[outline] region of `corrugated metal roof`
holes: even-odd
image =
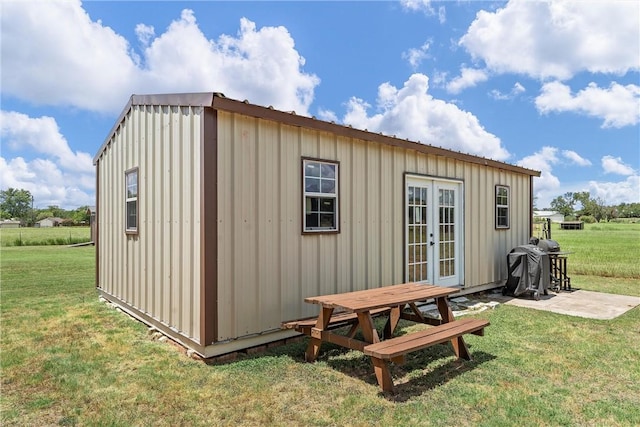
[[[321,120],[311,117],[297,115],[293,112],[286,112],[277,110],[270,106],[266,107],[253,104],[246,100],[242,101],[226,98],[223,93],[214,92],[197,93],[132,95],[129,101],[98,151],[94,158],[95,165],[103,151],[133,105],[184,106],[200,106],[242,114],[254,117],[312,129],[334,133],[342,136],[371,141],[393,146],[411,149],[428,154],[446,157],[532,176],[540,176],[541,172],[519,166],[491,159],[434,146],[369,131],[357,129],[347,126]]]

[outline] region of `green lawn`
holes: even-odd
[[[585,230],[560,230],[557,224],[553,224],[551,232],[552,239],[558,241],[562,250],[572,252],[568,258],[568,268],[570,275],[584,275],[608,277],[620,277],[640,279],[640,223],[600,223],[598,224],[585,224]]]
[[[319,361],[311,365],[303,362],[306,341],[273,348],[259,354],[240,354],[236,360],[223,364],[208,364],[191,359],[173,345],[153,339],[145,326],[98,301],[94,285],[94,247],[42,247],[4,247],[0,251],[1,353],[0,425],[5,426],[77,425],[90,426],[261,425],[330,426],[336,425],[533,426],[631,426],[640,425],[640,312],[640,306],[611,321],[590,320],[505,305],[478,315],[491,321],[484,337],[467,336],[474,362],[456,363],[448,346],[438,346],[409,356],[406,364],[392,369],[398,393],[389,396],[380,392],[369,359],[357,352],[347,352],[336,346],[323,345]],[[576,275],[571,280],[582,288],[640,296],[637,278]],[[562,235],[553,235],[564,246]]]
[[[6,229],[0,229],[0,247],[17,246],[63,245],[87,242],[90,241],[90,227],[52,227],[44,228],[24,227],[26,228]]]

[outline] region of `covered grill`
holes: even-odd
[[[562,251],[558,242],[550,239],[545,239],[537,240],[536,245],[548,254],[549,258],[550,278],[553,290],[571,290],[570,278],[567,274],[567,255],[571,252]]]
[[[548,239],[542,239],[537,242],[537,246],[544,251],[548,253],[551,253],[560,252],[560,246],[558,242],[554,240]]]
[[[508,278],[503,290],[504,295],[520,296],[527,293],[533,294],[533,296],[537,301],[542,294],[546,295],[551,280],[550,263],[548,253],[535,244],[528,244],[514,248],[507,256],[508,274]]]

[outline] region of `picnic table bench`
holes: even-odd
[[[333,313],[327,325],[327,330],[335,329],[347,326],[351,326],[351,328],[345,336],[354,337],[358,329],[358,318],[356,313],[342,311],[344,312]],[[317,316],[310,317],[282,322],[282,328],[287,329],[295,329],[299,332],[310,335],[310,330],[317,324]],[[375,317],[389,313],[390,309],[388,306],[370,311],[373,318]]]
[[[311,337],[305,356],[306,361],[313,362],[318,358],[321,342],[329,342],[362,352],[371,357],[378,383],[384,391],[393,391],[394,387],[389,368],[389,362],[402,363],[406,354],[434,345],[450,341],[456,357],[471,360],[470,354],[461,335],[471,333],[483,336],[485,326],[490,326],[488,321],[480,319],[455,320],[447,299],[448,295],[458,292],[457,289],[414,283],[408,283],[374,289],[306,298],[306,302],[321,305],[319,316],[283,322],[282,327],[296,330]],[[430,328],[393,338],[393,334],[400,319],[433,325]],[[415,303],[434,299],[442,319],[433,319],[424,316]],[[388,316],[382,337],[386,340],[381,340],[373,320],[373,316]],[[345,335],[334,332],[338,328],[348,325],[352,326]],[[363,340],[354,338],[358,329],[362,330]],[[334,309],[341,310],[334,314]]]

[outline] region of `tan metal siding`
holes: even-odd
[[[465,176],[465,269],[466,285],[470,287],[485,284],[498,282],[506,278],[506,254],[514,247],[529,242],[528,229],[530,210],[528,201],[530,196],[529,177],[525,175],[516,174],[476,165],[467,165]],[[510,187],[510,229],[495,230],[495,185],[505,185]]]
[[[278,329],[281,320],[316,314],[317,307],[301,302],[307,296],[382,286],[404,281],[404,173],[412,173],[461,180],[464,184],[464,240],[465,284],[470,287],[504,279],[504,259],[509,249],[528,240],[528,224],[529,176],[500,170],[441,156],[436,156],[405,149],[222,111],[218,111],[218,169],[219,173],[218,234],[218,340],[227,340]],[[340,232],[336,234],[302,235],[301,231],[302,201],[302,157],[337,161],[340,165]],[[494,187],[497,183],[511,187],[511,229],[496,231],[494,225]]]
[[[269,289],[279,288],[280,303],[277,314],[285,320],[302,316],[301,311],[291,306],[291,301],[302,301],[303,297],[308,295],[303,293],[302,270],[300,256],[302,249],[302,241],[300,237],[302,220],[302,209],[300,195],[302,190],[301,181],[302,167],[300,161],[301,155],[301,130],[297,128],[284,128],[280,127],[278,131],[280,138],[278,150],[280,161],[278,165],[280,181],[277,192],[279,200],[278,216],[280,223],[280,247],[277,251],[280,257],[279,263],[281,274],[279,283],[270,285]],[[284,187],[287,191],[281,191]]]
[[[98,269],[99,280],[98,287],[124,304],[148,316],[190,339],[199,340],[200,246],[200,199],[200,124],[202,107],[138,106],[134,105],[126,115],[112,139],[98,158],[99,168],[99,251],[101,258]],[[139,197],[138,202],[139,234],[126,236],[124,232],[125,209],[124,200],[124,172],[134,167],[139,167]]]

